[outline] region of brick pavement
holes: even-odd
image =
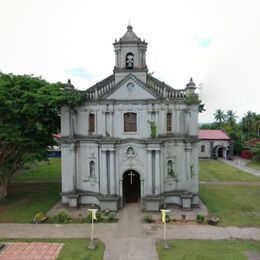
[[[4,249],[0,252],[0,259],[3,260],[55,260],[59,254],[63,246],[64,245],[60,243],[56,243],[34,242],[30,243],[22,242],[17,242],[13,243],[6,243],[6,245]]]

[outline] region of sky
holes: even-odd
[[[82,90],[89,88],[97,82],[112,74],[115,60],[113,47],[112,43],[122,37],[130,21],[134,32],[148,43],[147,56],[147,64],[149,72],[153,72],[153,76],[177,89],[184,89],[191,76],[197,85],[200,98],[205,105],[206,111],[199,115],[199,123],[213,122],[215,109],[235,110],[239,119],[249,110],[260,113],[260,0],[155,0],[133,0],[129,1],[119,0],[0,0],[0,69],[3,73],[24,74],[32,74],[36,76],[40,76],[50,82],[65,82],[70,78],[75,87]]]

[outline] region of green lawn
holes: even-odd
[[[224,226],[228,226],[232,225],[237,226],[256,226],[260,227],[260,186],[244,186],[210,185],[200,185],[200,190],[199,192],[200,198],[206,205],[210,213],[222,219],[220,225]]]
[[[17,173],[17,175],[12,178],[12,182],[16,182],[41,181],[59,181],[61,178],[61,162],[60,158],[51,158],[49,161],[41,162],[37,165],[31,165],[27,167],[23,170]]]
[[[247,164],[247,166],[256,170],[260,172],[260,161],[255,161],[253,160]]]
[[[81,260],[101,260],[103,259],[104,251],[105,248],[103,243],[100,241],[97,242],[97,246],[96,250],[89,250],[88,248],[89,240],[81,239],[18,239],[1,239],[0,242],[47,242],[60,243],[64,243],[63,249],[62,250],[57,259],[58,260],[70,260],[74,259]]]
[[[199,163],[200,170],[199,171],[199,177],[200,181],[235,181],[254,182],[260,182],[260,178],[244,172],[234,167],[228,165],[222,162],[215,160],[200,160]]]
[[[60,183],[45,183],[43,184],[28,184],[10,185],[9,194],[5,200],[0,201],[0,222],[30,223],[37,212],[41,212],[45,213],[53,207],[57,202],[60,198]]]
[[[198,260],[202,259],[219,260],[238,260],[247,259],[243,252],[244,251],[260,251],[260,242],[246,241],[237,241],[233,240],[225,241],[219,241],[197,240],[169,240],[170,250],[164,250],[161,243],[157,243],[157,250],[160,260],[179,260],[177,259],[186,260]]]

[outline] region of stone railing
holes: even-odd
[[[112,75],[107,78],[100,82],[99,82],[90,88],[86,91],[86,98],[89,99],[97,99],[106,93],[109,93],[111,89],[115,86],[114,76]]]
[[[165,98],[174,99],[184,99],[187,95],[187,90],[185,89],[177,90],[172,88],[163,82],[160,81],[156,79],[149,75],[147,78],[147,85],[152,89],[153,89],[160,94]]]

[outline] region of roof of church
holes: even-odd
[[[199,130],[199,132],[198,136],[199,140],[231,140],[231,138],[229,137],[225,131],[221,130]]]
[[[147,45],[147,44],[144,39],[142,42],[141,38],[136,35],[133,31],[133,27],[129,24],[127,27],[127,30],[125,34],[120,38],[118,42],[117,41],[116,39],[114,45],[116,45],[122,43],[139,43]]]
[[[175,89],[171,87],[165,83],[148,74],[147,75],[147,79],[146,84],[137,78],[132,74],[129,74],[132,78],[136,80],[141,85],[149,92],[158,98],[167,99],[183,99],[186,97],[187,93],[187,86],[186,89]],[[93,86],[87,89],[86,92],[87,99],[102,99],[113,93],[118,87],[122,85],[122,84],[125,80],[125,78],[116,84],[115,83],[115,78],[113,73],[112,75],[97,83]]]
[[[127,26],[127,31],[120,40],[123,42],[138,42],[142,40],[138,37],[137,36],[133,31],[132,29],[134,28],[130,25]]]

